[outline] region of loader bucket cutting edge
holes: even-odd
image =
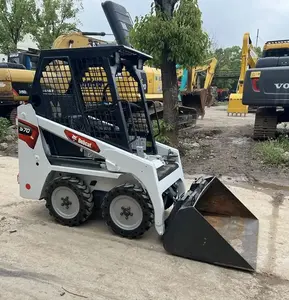
[[[211,178],[192,185],[190,193],[186,198],[177,202],[166,222],[166,228],[163,238],[163,244],[166,251],[174,255],[186,258],[218,265],[250,271],[255,271],[256,267],[258,240],[259,221],[238,199],[232,192],[215,177]]]

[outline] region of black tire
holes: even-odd
[[[54,217],[57,222],[63,225],[72,227],[73,226],[77,226],[83,223],[88,220],[91,215],[93,211],[94,205],[92,194],[88,186],[83,181],[78,178],[74,177],[70,177],[61,177],[57,178],[47,187],[45,201],[46,199],[46,207],[49,211],[50,215]],[[54,208],[52,202],[52,196],[55,189],[60,187],[64,187],[68,188],[73,191],[76,195],[79,203],[79,210],[76,216],[72,218],[65,218],[58,214]]]
[[[11,122],[12,125],[16,125],[17,109],[18,108],[13,108],[9,113],[8,117],[10,122]]]
[[[115,233],[120,236],[132,239],[141,237],[145,232],[149,230],[154,222],[154,211],[153,206],[149,197],[147,193],[143,189],[132,184],[124,184],[114,188],[106,194],[103,201],[101,206],[102,212],[102,216],[106,223],[109,228]],[[113,220],[110,214],[110,206],[112,202],[116,197],[121,195],[130,196],[139,204],[142,210],[143,217],[141,222],[139,226],[133,230],[126,230],[118,226]]]

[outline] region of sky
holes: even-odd
[[[256,43],[257,28],[259,31],[259,35],[258,46],[263,47],[266,40],[285,39],[289,39],[288,25],[289,5],[289,0],[199,0],[199,6],[202,12],[203,27],[213,40],[216,47],[229,47],[235,45],[241,45],[244,32],[249,32],[254,43]],[[107,21],[101,6],[102,0],[83,0],[84,11],[79,16],[82,24],[79,28],[83,31],[103,31],[107,33],[111,33],[110,27]],[[149,12],[152,0],[115,0],[113,1],[124,6],[130,14],[133,20],[137,16],[144,15]]]

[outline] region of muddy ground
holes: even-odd
[[[183,161],[183,168],[187,174],[211,174],[219,177],[222,176],[237,178],[241,178],[250,182],[272,182],[281,184],[288,178],[289,172],[288,168],[280,167],[274,167],[266,165],[256,153],[255,147],[258,142],[252,139],[254,119],[254,114],[249,114],[245,117],[227,116],[226,106],[216,106],[206,109],[206,114],[203,120],[198,120],[195,128],[191,128],[183,129],[180,133],[181,150]]]
[[[181,130],[179,134],[180,146],[180,151],[182,158],[184,172],[188,175],[204,174],[217,176],[236,181],[240,180],[252,183],[266,183],[280,185],[288,185],[287,180],[289,173],[289,169],[283,166],[277,167],[267,165],[262,161],[262,157],[258,156],[255,149],[258,142],[252,139],[254,120],[254,114],[249,114],[245,117],[233,116],[228,116],[226,111],[227,106],[223,104],[207,108],[204,119],[199,119],[195,127],[191,127]],[[7,140],[3,139],[5,149],[2,149],[2,143],[0,143],[0,154],[8,156],[17,157],[17,131],[14,125],[9,129]]]

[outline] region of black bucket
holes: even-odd
[[[259,221],[238,199],[232,192],[215,177],[203,178],[193,183],[185,198],[176,203],[170,215],[166,221],[166,228],[163,238],[163,244],[165,249],[170,253],[177,256],[218,265],[251,271],[256,271],[258,241]]]
[[[198,89],[200,90],[195,90],[191,92],[181,92],[182,105],[185,107],[195,108],[193,109],[195,109],[197,113],[197,117],[198,119],[201,115],[201,118],[203,118],[205,114],[205,109],[207,98],[207,90],[205,89]]]

